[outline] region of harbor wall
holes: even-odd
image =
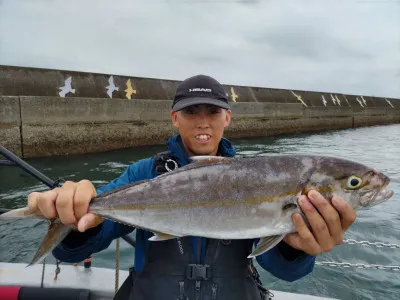
[[[113,76],[111,81],[111,75],[0,66],[0,143],[22,157],[34,157],[91,153],[144,145],[163,144],[168,137],[177,133],[171,122],[170,112],[174,92],[179,82],[175,81],[118,76]],[[400,99],[326,93],[224,85],[232,108],[232,122],[224,135],[229,138],[237,138],[307,132],[315,132],[364,126],[400,123]],[[57,93],[69,77],[74,93],[58,94]],[[106,94],[107,87],[118,85],[118,89]],[[136,93],[131,93],[130,88],[135,89]],[[123,86],[128,80],[130,84]]]
[[[142,145],[162,144],[171,135],[177,133],[176,129],[172,126],[170,114],[171,101],[138,100],[134,101],[120,100],[112,102],[107,99],[75,98],[61,99],[52,97],[2,96],[0,100],[0,132],[1,144],[20,155],[27,157],[79,154],[105,151]],[[400,105],[396,109],[392,108],[376,107],[360,110],[351,107],[337,108],[333,107],[327,108],[305,108],[301,104],[291,103],[278,104],[266,103],[232,103],[232,121],[230,126],[226,131],[226,137],[235,138],[284,134],[289,133],[314,132],[355,127],[396,123],[400,123]]]

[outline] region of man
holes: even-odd
[[[150,179],[160,174],[190,163],[190,156],[203,155],[216,155],[231,157],[235,155],[235,150],[232,144],[223,137],[224,130],[231,122],[231,112],[223,86],[217,81],[209,76],[199,75],[187,79],[181,83],[177,90],[171,112],[172,123],[179,130],[179,134],[167,140],[168,152],[161,153],[152,158],[143,159],[129,166],[123,174],[106,185],[97,189],[87,180],[76,182],[65,182],[62,187],[42,193],[31,193],[28,198],[29,207],[33,210],[39,210],[48,218],[59,217],[64,224],[76,226],[77,230],[73,232],[62,241],[53,252],[54,256],[62,261],[69,262],[81,261],[93,254],[107,248],[114,239],[132,232],[134,228],[107,220],[87,213],[89,203],[94,196],[135,181]],[[259,285],[250,260],[246,258],[253,246],[259,240],[218,240],[195,237],[187,237],[159,242],[148,242],[151,233],[137,228],[134,267],[115,299],[153,300],[164,299],[205,299],[209,300],[224,299],[262,299],[264,290]],[[342,242],[343,234],[355,220],[355,211],[340,198],[333,197],[333,206],[315,191],[311,191],[307,196],[301,196],[299,200],[312,229],[308,229],[303,218],[296,213],[293,217],[297,232],[289,235],[273,249],[256,258],[263,268],[279,278],[288,281],[294,281],[310,273],[313,269],[316,255],[330,250]]]

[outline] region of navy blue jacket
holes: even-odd
[[[83,233],[73,231],[53,250],[53,255],[61,261],[72,263],[79,262],[85,259],[94,253],[98,252],[107,248],[113,240],[132,232],[135,228],[115,222],[106,219],[102,224]],[[275,247],[262,255],[257,256],[258,263],[266,270],[275,276],[283,280],[292,281],[296,280],[310,273],[313,269],[315,262],[315,256],[311,256],[292,248],[285,243],[283,241]],[[141,180],[151,179],[157,176],[155,169],[153,158],[147,158],[134,163],[127,168],[121,176],[113,180],[108,184],[97,189],[97,195],[105,192],[130,183]],[[183,145],[182,138],[178,135],[171,138],[167,141],[168,150],[178,159],[178,162],[182,167],[190,162],[189,157]],[[138,273],[144,266],[144,250],[149,242],[147,239],[142,239],[138,229],[136,233],[136,242],[134,268]],[[227,157],[232,157],[236,154],[235,149],[231,142],[224,138],[220,141],[219,150],[220,155]],[[196,244],[200,237],[190,237],[195,257],[198,257],[196,251]],[[206,238],[202,238],[204,242],[201,242],[203,246],[201,256],[203,261],[205,253]],[[146,232],[145,238],[150,237],[150,233]],[[257,243],[258,239],[254,241]]]

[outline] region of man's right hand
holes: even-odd
[[[81,232],[83,232],[90,228],[96,227],[104,221],[104,219],[88,212],[89,203],[97,194],[94,185],[88,180],[82,180],[78,182],[67,181],[60,187],[42,193],[36,192],[30,193],[28,197],[28,207],[33,212],[43,216],[48,219],[59,218],[63,224],[77,228]]]

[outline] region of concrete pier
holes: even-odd
[[[0,143],[22,157],[32,157],[89,153],[143,145],[163,144],[170,135],[177,133],[171,124],[170,113],[173,96],[179,81],[120,76],[109,74],[98,74],[4,66],[0,66]],[[289,133],[312,132],[383,124],[400,123],[400,99],[372,97],[365,95],[348,95],[325,92],[316,92],[224,85],[232,106],[233,118],[225,136],[231,138],[272,135]]]

